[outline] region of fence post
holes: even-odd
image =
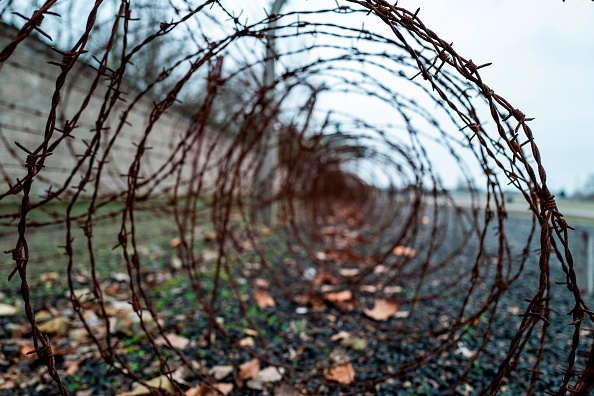
[[[582,234],[584,235],[585,248],[586,256],[584,262],[585,267],[584,272],[585,279],[584,281],[586,294],[589,296],[594,292],[594,233],[586,231]]]

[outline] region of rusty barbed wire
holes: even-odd
[[[262,324],[252,316],[244,294],[249,283],[262,292],[274,288],[279,299],[314,311],[326,305],[344,322],[360,334],[372,330],[392,349],[402,351],[399,366],[367,375],[356,385],[344,386],[343,394],[363,394],[391,381],[401,381],[455,353],[475,330],[474,354],[441,394],[455,394],[481,360],[489,360],[498,318],[506,316],[501,300],[532,267],[539,277],[518,301],[524,308],[499,360],[498,370],[476,391],[494,396],[511,377],[527,395],[552,387],[553,381],[539,386],[551,324],[558,297],[552,292],[551,271],[560,266],[574,303],[566,366],[551,395],[586,394],[591,387],[594,347],[581,333],[585,322],[594,318],[577,285],[567,223],[547,186],[546,172],[527,116],[484,83],[479,70],[490,65],[464,58],[445,40],[422,23],[420,9],[413,12],[381,0],[344,0],[332,8],[270,14],[254,23],[215,0],[196,5],[183,1],[163,14],[168,18],[137,29],[150,16],[147,10],[127,1],[118,2],[113,13],[99,0],[89,8],[82,32],[70,49],[49,48],[31,34],[35,30],[48,39],[53,33],[50,27],[40,30],[43,15],[52,15],[53,0],[33,13],[0,52],[0,78],[21,69],[37,77],[52,102],[41,107],[32,100],[22,100],[17,85],[0,99],[0,109],[14,119],[0,119],[0,138],[5,148],[0,170],[6,186],[0,199],[15,208],[1,212],[2,240],[12,236],[10,281],[17,273],[35,350],[62,395],[68,394],[52,351],[50,340],[37,326],[27,271],[45,261],[63,261],[72,308],[108,367],[150,388],[153,394],[166,394],[145,381],[113,330],[113,298],[107,295],[103,262],[106,250],[126,276],[126,298],[146,340],[147,349],[178,394],[184,394],[184,385],[172,374],[182,365],[204,383],[215,387],[216,378],[192,364],[192,359],[169,339],[171,314],[156,302],[150,285],[158,275],[148,273],[146,244],[162,231],[144,228],[145,217],[162,218],[177,238],[173,247],[181,264],[168,270],[182,272],[192,295],[195,345],[213,349],[219,336],[238,352],[284,370],[284,379],[304,392],[315,393],[331,363],[298,362],[275,349],[274,342],[261,336],[252,346],[242,344],[240,331],[222,319],[230,306],[252,331],[261,333]],[[506,184],[516,189],[528,203],[532,218],[521,240],[507,237]],[[345,319],[376,299],[396,299],[403,316],[390,323]],[[448,157],[467,187],[470,203],[465,203],[445,188],[434,150]],[[30,241],[35,234],[55,234],[61,237],[61,253],[45,255]],[[262,82],[261,73],[271,59],[281,68],[269,86]],[[277,222],[266,228],[256,220],[263,208],[272,208]],[[275,152],[279,160],[260,178],[268,151]],[[364,24],[372,17],[389,27],[389,35]],[[523,358],[533,366],[528,379],[516,373]],[[355,294],[345,300],[329,300],[328,294],[348,290]],[[369,355],[386,356],[390,349],[376,344]],[[269,59],[253,53],[256,46],[273,51]],[[207,231],[212,245],[200,242]],[[389,113],[394,122],[377,121]],[[586,360],[577,354],[591,348]],[[481,198],[478,182],[487,190]],[[133,81],[145,68],[144,79]],[[271,35],[278,46],[268,46]]]

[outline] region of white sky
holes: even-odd
[[[494,63],[480,71],[483,81],[497,93],[535,120],[530,122],[548,177],[548,184],[554,193],[564,189],[570,193],[582,187],[589,175],[594,174],[594,163],[591,159],[594,153],[594,2],[585,0],[471,0],[400,0],[397,5],[413,12],[420,7],[419,17],[425,25],[445,40],[454,43],[454,48],[464,58],[473,60],[477,64]],[[300,9],[337,6],[335,0],[287,0],[286,9]],[[250,2],[248,15],[262,10],[267,4],[269,9],[273,0]],[[373,18],[363,18],[367,28],[373,24]],[[342,0],[338,0],[339,4],[350,4]],[[238,8],[246,5],[237,3]]]
[[[590,160],[594,153],[594,70],[594,2],[587,0],[468,0],[400,0],[398,6],[414,11],[421,6],[419,17],[425,25],[445,40],[454,43],[454,49],[466,59],[471,59],[478,65],[489,62],[494,65],[480,70],[483,81],[527,116],[536,118],[530,124],[541,152],[543,163],[548,175],[548,183],[554,194],[563,188],[570,193],[581,187],[589,175],[594,174],[594,161]],[[262,17],[264,8],[270,9],[273,0],[223,0],[223,5],[236,10],[247,9],[242,18],[249,17],[253,23]],[[317,9],[322,7],[335,8],[336,0],[287,0],[286,9]],[[361,17],[367,28],[374,24],[374,17]],[[16,9],[29,9],[23,5],[30,1],[16,0]],[[344,0],[338,0],[339,4],[350,5]],[[337,24],[340,16],[333,15]],[[377,20],[378,27],[383,22]]]
[[[530,124],[541,152],[550,187],[554,190],[565,189],[571,191],[582,186],[588,175],[594,174],[594,70],[594,2],[585,0],[482,0],[436,0],[430,1],[400,0],[398,5],[414,11],[421,6],[419,16],[423,23],[444,39],[454,43],[455,50],[464,57],[473,59],[477,65],[493,61],[493,65],[480,70],[483,81],[517,108],[521,109],[528,117],[536,117]]]

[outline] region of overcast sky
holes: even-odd
[[[554,190],[564,189],[571,191],[582,186],[588,175],[594,173],[594,2],[585,0],[482,0],[456,0],[440,1],[399,0],[399,5],[413,11],[421,7],[419,16],[426,25],[444,39],[454,43],[454,47],[460,55],[479,64],[493,62],[492,66],[480,70],[483,81],[529,117],[536,117],[530,124],[541,152],[550,187]]]
[[[530,122],[548,177],[548,183],[554,194],[563,189],[570,193],[582,187],[589,175],[594,174],[594,62],[594,2],[585,0],[451,0],[400,0],[397,5],[413,12],[420,7],[419,17],[425,25],[445,40],[454,43],[454,49],[464,58],[473,60],[477,64],[494,63],[480,71],[483,81],[497,93],[535,120]],[[309,7],[336,6],[335,0],[287,0],[286,9],[303,9]],[[273,1],[250,3],[249,7],[255,12]],[[373,23],[373,19],[365,18],[366,27]],[[339,4],[349,4],[340,0]]]
[[[536,118],[530,124],[541,152],[544,165],[548,175],[548,183],[554,193],[564,189],[570,193],[583,186],[588,176],[594,174],[594,66],[594,2],[586,0],[467,0],[400,0],[398,6],[414,11],[421,6],[419,17],[425,25],[445,40],[454,43],[454,49],[464,58],[471,59],[478,65],[490,62],[494,65],[480,70],[483,81],[527,116]],[[243,15],[258,19],[263,16],[263,8],[271,8],[272,0],[221,0],[227,6],[235,9],[248,8]],[[331,8],[336,6],[335,0],[287,0],[286,9]],[[16,9],[21,10],[28,1],[16,0]],[[366,28],[373,23],[373,18],[364,18]],[[337,0],[341,4],[350,4],[343,0]],[[74,3],[63,3],[65,7]]]

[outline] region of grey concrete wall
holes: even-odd
[[[30,149],[35,149],[44,141],[44,133],[60,68],[46,63],[51,60],[60,62],[62,56],[51,50],[49,46],[31,36],[19,45],[7,62],[0,63],[0,138],[1,192],[8,190],[8,183],[25,176],[28,170],[23,166],[27,155],[15,145],[15,141]],[[51,186],[53,191],[68,182],[68,189],[76,188],[89,166],[89,159],[80,163],[81,156],[87,150],[84,141],[90,142],[97,135],[93,130],[107,91],[107,81],[103,78],[83,112],[72,135],[75,139],[65,139],[45,162],[46,166],[35,179],[32,193],[41,195]],[[146,97],[134,106],[108,154],[109,161],[101,175],[100,191],[104,194],[125,191],[127,187],[125,177],[137,151],[136,145],[146,133],[150,114],[154,107],[153,99]],[[149,134],[146,146],[153,147],[141,157],[141,174],[145,179],[181,157],[180,152],[172,162],[171,156],[177,146],[191,126],[190,119],[170,109],[159,120]],[[209,169],[202,175],[205,188],[212,188],[219,173],[224,171],[219,163],[233,143],[228,139],[208,130],[201,142],[192,149],[187,157],[183,172],[184,185],[193,180],[191,166],[194,155],[199,155],[200,168]],[[61,91],[61,101],[59,106],[57,127],[62,128],[67,120],[71,120],[81,107],[97,74],[89,65],[79,61],[69,74],[66,85]],[[100,132],[101,145],[97,153],[99,159],[106,151],[107,143],[113,136],[120,123],[120,117],[136,94],[132,89],[124,88],[128,93],[125,97],[128,102],[120,101],[110,114],[107,125],[109,129]],[[15,30],[6,26],[0,26],[0,49],[4,47],[16,34]],[[175,183],[175,177],[161,179],[155,187],[156,192],[165,191]],[[207,164],[206,154],[216,138],[217,142]],[[61,134],[56,131],[52,143]],[[254,163],[247,163],[243,169],[249,168]],[[250,177],[242,177],[244,184]],[[80,162],[79,170],[73,170]]]

